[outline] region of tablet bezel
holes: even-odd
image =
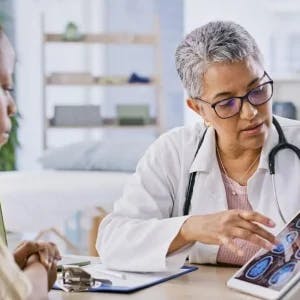
[[[266,299],[270,300],[277,299],[281,297],[291,289],[300,279],[300,272],[293,278],[279,291],[278,291],[252,283],[235,278],[237,276],[258,256],[262,254],[266,250],[261,249],[243,266],[236,272],[232,276],[227,282],[227,286],[245,293],[260,297]],[[282,229],[278,232],[277,236],[286,229],[295,218],[300,215],[300,211],[298,211]]]
[[[264,287],[248,282],[239,279],[233,278],[238,275],[242,269],[239,269],[227,282],[227,286],[229,287],[251,295],[257,296],[264,299],[273,300],[277,299],[281,297],[291,289],[300,279],[300,272],[289,282],[288,282],[284,288],[279,291],[273,290],[269,288]]]

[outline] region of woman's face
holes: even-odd
[[[248,149],[257,149],[262,147],[266,139],[272,122],[271,101],[259,106],[254,106],[246,100],[243,101],[242,107],[240,112],[234,116],[226,119],[219,118],[214,110],[210,105],[194,99],[189,99],[187,102],[189,107],[202,116],[205,121],[215,128],[217,135],[219,144],[230,148],[234,151],[242,151]],[[242,96],[246,94],[252,89],[263,83],[269,81],[268,77],[264,76],[264,70],[261,65],[251,58],[244,60],[245,61],[230,63],[216,63],[209,66],[203,77],[203,92],[200,98],[212,104],[221,100],[226,99],[231,97]]]
[[[16,107],[13,99],[10,92],[13,84],[12,79],[12,75],[14,67],[14,52],[5,34],[0,34],[0,147],[7,142],[11,128],[11,123],[10,118],[16,111]]]

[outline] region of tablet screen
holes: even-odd
[[[300,271],[300,212],[277,236],[281,243],[272,249],[272,251],[260,250],[256,256],[234,277],[237,279],[255,284],[264,287],[279,291]]]

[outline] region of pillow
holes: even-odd
[[[45,169],[70,170],[95,170],[118,171],[131,172],[135,171],[138,160],[142,157],[148,147],[155,140],[154,136],[139,136],[137,137],[128,137],[108,138],[101,141],[92,141],[76,143],[61,147],[47,150],[43,156],[39,160]]]

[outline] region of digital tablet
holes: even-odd
[[[229,279],[227,285],[231,288],[237,289],[243,292],[257,296],[266,299],[278,299],[281,297],[293,287],[300,289],[300,211],[284,228],[277,236],[280,241],[281,242],[270,251],[262,249],[258,251],[258,253]]]

